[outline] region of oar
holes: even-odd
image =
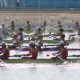
[[[52,54],[56,57],[57,57],[65,63],[62,64],[66,64],[70,62],[66,60],[65,60],[58,55],[55,55],[55,53]]]
[[[6,63],[4,61],[0,59],[0,63]]]
[[[5,63],[1,58],[0,59],[0,63]],[[3,54],[0,54],[0,58],[2,55]]]

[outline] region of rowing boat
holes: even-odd
[[[59,59],[60,60],[55,60],[55,61],[52,59],[39,59],[35,60],[29,59],[11,59],[7,60],[3,60],[4,62],[9,63],[51,63],[62,64],[63,62],[63,61]],[[78,60],[76,59],[68,59],[67,61],[74,63],[77,63]]]
[[[53,51],[58,50],[57,44],[43,44],[42,48],[41,46],[41,51]],[[19,47],[15,47],[13,44],[7,45],[9,48],[9,50],[16,50],[14,49],[18,50],[27,51],[29,50],[29,43],[27,44],[26,42],[26,44]],[[70,48],[70,46],[66,46],[69,51],[76,51],[80,50],[79,45],[76,47],[77,43],[74,47],[73,43]],[[0,50],[2,50],[1,44],[0,46]],[[73,45],[73,46],[72,47],[72,45]]]

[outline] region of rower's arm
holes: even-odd
[[[58,51],[58,52],[52,54],[60,54],[61,52],[62,51]]]
[[[2,53],[0,55],[1,56],[4,54]]]

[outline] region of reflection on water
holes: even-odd
[[[80,73],[79,75],[80,71],[80,68],[79,67],[73,68],[72,66],[68,67],[70,66],[60,65],[51,65],[47,64],[49,65],[45,64],[41,65],[41,64],[36,65],[30,64],[30,68],[29,65],[23,64],[18,65],[14,64],[13,65],[9,64],[11,66],[6,67],[8,66],[4,67],[0,67],[0,80],[79,80],[80,78]],[[23,68],[21,67],[20,66],[20,65],[23,66]],[[27,67],[24,67],[25,65]],[[12,67],[13,66],[15,67]]]

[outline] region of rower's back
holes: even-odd
[[[6,48],[6,45],[4,44],[2,46],[2,50],[3,56],[2,54],[2,59],[9,59],[9,53],[10,55],[9,50],[10,49]]]
[[[38,54],[38,50],[39,49],[35,48],[35,44],[30,44],[29,54],[33,55],[32,56],[31,60],[32,59],[37,59]]]
[[[60,47],[60,53],[61,51],[60,57],[63,59],[67,59],[68,55],[68,51],[67,48],[64,47],[64,44],[61,44]]]

